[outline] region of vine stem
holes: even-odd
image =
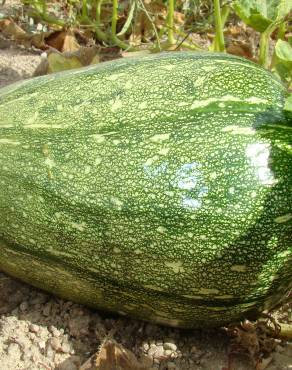
[[[260,43],[259,62],[263,67],[268,68],[269,64],[269,56],[268,58],[269,46],[270,36],[275,29],[282,23],[282,20],[276,20],[276,21],[270,24],[265,31],[261,33],[260,39]]]
[[[96,22],[99,27],[100,25],[101,11],[101,7],[103,0],[96,0]]]
[[[168,36],[168,41],[170,45],[172,45],[176,43],[176,41],[174,37],[174,6],[175,0],[168,0],[168,11],[167,18]]]
[[[113,0],[112,11],[111,33],[111,39],[114,44],[125,50],[133,50],[135,49],[128,44],[124,42],[117,37],[116,32],[118,16],[118,0]]]
[[[94,25],[95,32],[98,39],[98,40],[102,41],[106,43],[108,42],[108,38],[106,34],[100,29],[100,25],[101,9],[102,4],[103,0],[96,0],[96,17]]]
[[[45,16],[47,13],[47,5],[45,0],[43,0],[42,3],[42,14]]]
[[[112,14],[111,31],[113,36],[116,35],[116,30],[118,15],[118,0],[113,0],[112,10]]]
[[[214,6],[215,20],[216,34],[215,51],[225,52],[224,38],[223,31],[223,26],[222,22],[220,4],[220,0],[214,0]]]
[[[82,19],[84,20],[88,18],[87,9],[87,0],[82,0]]]

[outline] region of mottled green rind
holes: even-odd
[[[267,72],[251,62],[231,56],[214,54],[170,53],[135,59],[124,59],[88,68],[32,79],[0,90],[0,268],[30,283],[59,295],[88,305],[170,325],[184,327],[215,326],[239,320],[278,303],[291,287],[292,269],[292,173],[291,122],[284,117],[283,108],[286,92],[283,86]]]

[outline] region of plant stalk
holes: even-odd
[[[168,41],[170,45],[172,45],[176,43],[176,41],[174,37],[174,6],[175,0],[168,0],[168,10],[167,19],[168,37]]]
[[[82,0],[82,20],[84,20],[88,19],[87,6],[87,0]]]
[[[103,0],[96,0],[96,19],[94,25],[96,36],[98,40],[103,42],[108,43],[108,38],[105,32],[103,32],[100,28],[101,12],[101,8]]]
[[[96,0],[96,22],[98,26],[100,25],[101,13],[101,8],[103,0]]]
[[[227,5],[224,5],[222,8],[221,14],[222,26],[222,30],[224,30],[225,24],[227,20],[230,13],[231,7]]]
[[[133,48],[128,44],[124,42],[117,37],[116,32],[118,16],[118,0],[113,0],[112,11],[111,33],[111,39],[114,44],[125,50],[133,50]]]
[[[259,46],[260,44],[259,58],[259,62],[263,67],[268,68],[269,64],[269,48],[270,36],[275,29],[282,23],[282,20],[277,20],[269,25],[266,30],[262,33],[260,37],[260,41]]]
[[[42,3],[42,13],[44,17],[47,13],[47,5],[45,0],[43,0]]]
[[[220,1],[221,0],[214,0],[214,5],[215,25],[216,30],[215,43],[215,51],[225,52],[225,48],[223,30],[223,24],[221,16]]]
[[[112,36],[116,35],[116,29],[118,17],[118,0],[113,0],[112,5],[112,15],[111,30]]]

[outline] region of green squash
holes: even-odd
[[[292,174],[291,123],[282,112],[287,91],[271,74],[252,62],[225,54],[166,53],[143,58],[123,59],[77,70],[27,80],[0,90],[0,269],[27,282],[63,297],[91,306],[173,326],[186,327],[217,326],[254,316],[263,309],[271,308],[281,301],[292,285]]]

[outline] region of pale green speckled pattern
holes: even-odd
[[[285,89],[272,75],[249,61],[221,54],[170,53],[135,59],[123,59],[79,70],[37,78],[0,90],[0,269],[31,283],[60,295],[89,305],[171,325],[189,327],[224,324],[277,303],[291,287],[292,273],[292,174],[291,123],[285,120],[283,112]]]

